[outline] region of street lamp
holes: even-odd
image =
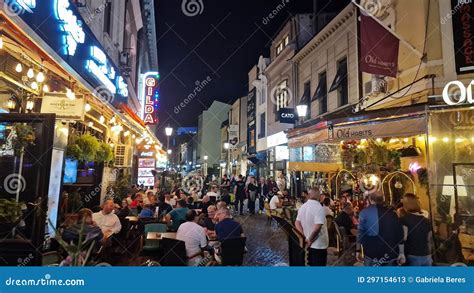
[[[166,136],[170,137],[172,135],[173,129],[174,128],[172,128],[168,126],[168,127],[165,128],[165,132]]]
[[[167,152],[170,156],[172,154],[172,150],[170,149],[168,149]]]
[[[227,142],[226,141],[223,145],[223,146],[226,151],[226,166],[225,173],[228,173],[229,161],[229,154],[230,144]]]
[[[301,104],[296,106],[297,110],[297,113],[300,118],[306,117],[308,108],[308,105],[306,104]]]
[[[204,168],[204,172],[203,172],[205,177],[207,177],[207,171],[208,167],[207,167],[208,165],[207,164],[208,156],[206,155],[203,156],[204,161],[203,168]]]

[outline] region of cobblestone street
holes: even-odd
[[[262,214],[262,215],[246,216],[237,216],[235,219],[240,222],[247,238],[247,246],[248,252],[245,256],[244,261],[244,266],[265,266],[288,265],[288,246],[287,237],[282,230],[277,227],[276,223],[272,223],[267,220],[266,216]]]

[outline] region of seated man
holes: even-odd
[[[112,212],[114,209],[114,203],[112,199],[109,199],[104,202],[102,206],[102,210],[92,215],[93,220],[99,228],[100,227],[105,237],[107,238],[113,234],[119,233],[121,229],[121,224],[119,218]]]
[[[352,205],[348,202],[343,205],[343,207],[342,212],[336,217],[335,221],[338,226],[343,227],[347,235],[353,235],[353,236],[357,235],[357,230],[356,230],[352,220],[353,210]]]
[[[228,204],[227,203],[223,201],[219,201],[218,203],[217,201],[216,208],[218,210],[227,208]]]
[[[160,215],[165,215],[172,211],[174,209],[166,202],[166,198],[165,195],[161,195],[158,199],[157,207],[158,205]]]
[[[199,223],[201,226],[205,228],[206,232],[210,239],[215,239],[215,222],[214,218],[217,210],[216,206],[212,205],[210,207],[209,205],[207,212],[208,212],[207,217],[205,214],[201,214],[200,220]]]
[[[188,266],[197,266],[203,258],[203,250],[207,245],[206,233],[204,228],[197,224],[199,218],[194,210],[188,210],[186,214],[186,222],[180,225],[177,231],[176,238],[177,239],[185,242],[186,252],[188,259]]]
[[[180,225],[186,221],[186,215],[188,211],[187,204],[185,200],[179,200],[177,203],[177,207],[165,216],[165,222],[171,225],[170,229],[174,231],[177,231]]]
[[[144,207],[138,216],[140,218],[149,218],[153,217],[153,211],[150,204],[145,204]]]
[[[274,194],[269,203],[270,209],[270,210],[279,214],[280,214],[284,211],[282,210],[283,200],[280,198],[282,197],[282,193],[279,191],[275,193]]]
[[[240,224],[234,220],[230,218],[231,216],[229,209],[221,209],[216,212],[215,218],[217,222],[215,228],[217,240],[222,241],[228,239],[243,237],[243,232],[242,228]]]
[[[77,215],[77,219],[76,223],[68,227],[63,231],[62,236],[63,240],[69,243],[71,242],[76,243],[78,242],[80,233],[82,230],[83,241],[86,242],[90,240],[94,240],[98,242],[103,239],[103,234],[100,228],[93,223],[92,216],[93,214],[91,210],[86,208],[84,208],[79,211]]]
[[[207,209],[212,203],[211,204],[209,196],[205,195],[202,199],[202,200],[198,208],[201,209],[202,213],[207,214]]]

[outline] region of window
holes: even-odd
[[[338,72],[340,76],[341,80],[340,84],[337,89],[338,102],[338,106],[340,107],[344,105],[348,104],[348,90],[347,69],[347,59],[345,58],[338,62]]]
[[[277,56],[283,51],[286,46],[288,46],[289,42],[289,35],[286,35],[283,39],[276,47],[276,54]]]
[[[279,121],[278,112],[281,108],[285,108],[288,107],[289,103],[289,97],[288,80],[286,80],[277,85],[276,89],[274,92],[274,97],[275,105],[274,109],[275,117],[275,121]]]
[[[304,84],[304,96],[301,98],[305,100],[300,101],[303,103],[303,102],[307,104],[308,105],[307,112],[307,116],[304,118],[307,119],[311,118],[311,83],[312,82],[308,81]]]
[[[111,23],[113,18],[112,15],[112,2],[111,0],[107,0],[106,2],[106,6],[104,12],[104,32],[108,33],[110,37],[111,33],[111,28],[112,24]]]
[[[319,90],[319,115],[323,114],[327,112],[327,81],[326,72],[323,72],[319,74],[319,84],[318,82]]]
[[[260,126],[259,133],[258,137],[259,139],[265,137],[266,121],[265,113],[261,113],[260,116]]]

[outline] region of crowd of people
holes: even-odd
[[[356,260],[367,266],[392,266],[397,265],[420,266],[432,266],[432,260],[431,225],[426,212],[422,210],[419,199],[412,193],[405,194],[397,207],[386,206],[383,194],[377,191],[370,194],[362,200],[352,199],[349,193],[343,193],[336,201],[332,201],[327,194],[321,193],[315,188],[303,193],[307,200],[298,211],[295,227],[305,236],[308,255],[309,264],[315,266],[325,266],[327,261],[327,249],[329,245],[328,228],[330,220],[336,224],[340,232],[355,242]]]

